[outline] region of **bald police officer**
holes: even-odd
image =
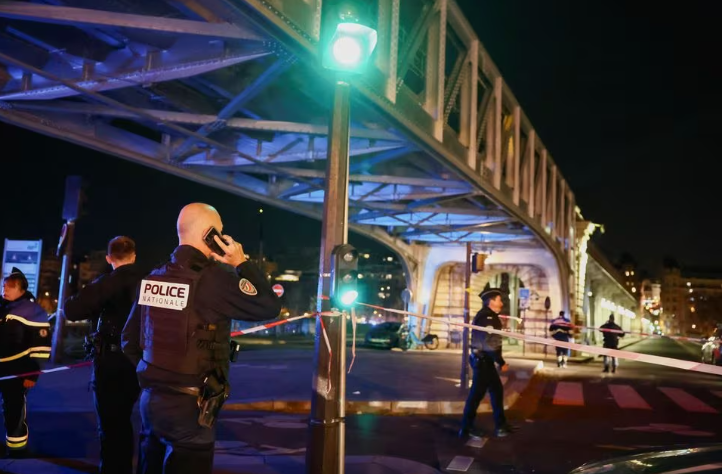
[[[138,474],[211,474],[213,466],[214,424],[218,412],[229,393],[228,375],[230,348],[230,324],[232,319],[259,321],[276,318],[280,311],[280,303],[262,272],[246,259],[241,245],[228,236],[221,235],[223,224],[217,211],[208,204],[194,203],[183,208],[177,222],[179,245],[172,254],[169,262],[156,269],[141,282],[138,296],[122,334],[122,350],[136,365],[141,388],[140,409],[142,420],[141,447],[138,466]]]
[[[459,433],[459,437],[479,437],[483,434],[473,426],[479,405],[485,395],[489,391],[495,426],[495,437],[503,437],[509,435],[511,431],[504,414],[503,399],[503,387],[496,367],[496,363],[501,371],[507,371],[508,367],[502,356],[502,336],[474,329],[472,333],[470,362],[473,370],[473,381],[465,405],[461,429]],[[498,316],[503,307],[502,292],[498,287],[482,291],[479,295],[483,302],[483,307],[476,315],[473,321],[474,325],[482,327],[491,327],[498,330],[502,330],[502,324]]]

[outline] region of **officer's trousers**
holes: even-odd
[[[474,422],[479,405],[483,399],[486,392],[490,392],[490,400],[496,429],[503,427],[506,422],[503,403],[503,387],[498,373],[492,360],[485,358],[478,358],[476,363],[473,364],[473,381],[466,402],[464,410],[462,426],[463,430],[469,430],[474,428]]]
[[[132,474],[133,466],[134,442],[134,432],[131,419],[134,404],[138,398],[140,391],[135,368],[125,355],[120,352],[110,352],[100,356],[94,360],[94,368],[92,384],[93,389],[101,451],[100,474]]]
[[[0,392],[2,393],[3,405],[4,421],[6,432],[6,447],[10,450],[22,450],[27,448],[28,438],[28,427],[26,423],[26,396],[27,390],[23,385],[23,378],[16,378],[14,379],[0,381]]]
[[[144,388],[140,398],[140,408],[143,426],[141,435],[138,474],[211,474],[213,467],[215,429],[202,427],[197,423],[199,411],[196,396],[162,389]]]

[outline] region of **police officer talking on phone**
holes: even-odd
[[[86,342],[86,350],[93,361],[93,370],[91,380],[97,417],[101,449],[100,474],[131,474],[133,469],[134,437],[131,416],[140,391],[134,366],[121,351],[121,333],[136,297],[138,285],[144,274],[137,266],[135,241],[125,236],[117,236],[108,242],[106,261],[113,268],[112,272],[101,276],[81,289],[79,293],[66,300],[64,310],[66,318],[71,321],[91,320],[95,329]]]
[[[184,207],[178,216],[177,227],[179,246],[173,251],[170,261],[152,271],[141,283],[138,296],[122,334],[123,352],[135,363],[141,388],[140,407],[142,422],[138,474],[212,474],[215,436],[214,423],[222,404],[229,395],[228,375],[230,351],[230,320],[262,321],[276,318],[280,311],[280,303],[262,272],[246,259],[242,246],[229,236],[221,235],[223,224],[217,211],[207,204],[193,203]]]

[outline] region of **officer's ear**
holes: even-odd
[[[109,264],[107,265],[111,265],[113,264],[112,261],[111,257],[108,255],[105,256],[106,262]]]

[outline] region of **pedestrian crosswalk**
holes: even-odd
[[[666,410],[677,409],[690,413],[717,414],[721,412],[721,391],[688,388],[641,386],[635,386],[621,383],[599,384],[571,381],[556,381],[545,391],[550,403],[555,406],[570,407],[582,407],[605,404],[622,409],[631,410],[650,411],[661,408]]]

